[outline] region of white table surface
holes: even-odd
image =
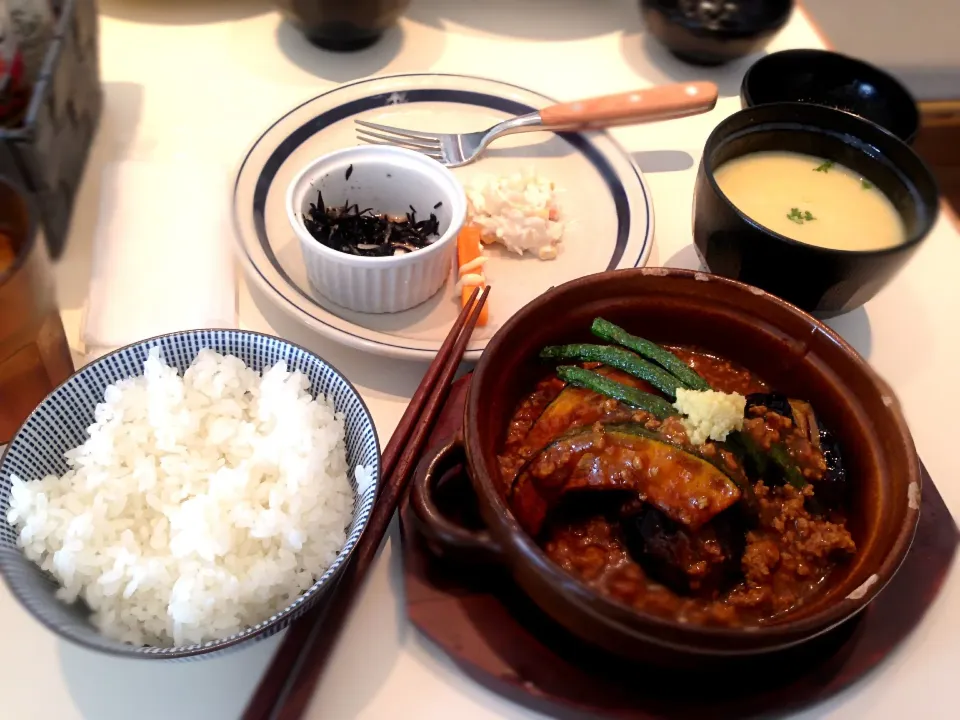
[[[690,209],[695,171],[706,135],[724,116],[738,109],[737,88],[748,61],[707,73],[673,62],[644,32],[632,0],[416,0],[402,23],[373,49],[357,55],[331,55],[313,49],[260,0],[102,0],[102,69],[107,101],[103,121],[79,197],[68,249],[58,268],[59,295],[70,342],[79,350],[80,317],[89,286],[90,253],[102,166],[118,159],[158,160],[182,151],[222,164],[228,173],[259,131],[287,109],[341,82],[373,74],[427,71],[474,73],[508,81],[563,99],[694,78],[715,79],[723,96],[716,110],[704,116],[615,131],[645,172],[655,200],[656,242],[650,263],[692,267]],[[0,640],[5,650],[0,682],[0,717],[18,720],[236,719],[278,643],[276,638],[214,661],[176,665],[110,659],[70,646],[44,630],[0,586]],[[903,274],[867,306],[832,323],[890,381],[902,400],[922,456],[955,516],[960,512],[960,483],[955,438],[941,418],[960,405],[955,358],[960,349],[959,234],[944,216]],[[308,717],[320,720],[362,719],[472,720],[539,717],[469,681],[405,621],[396,531],[392,532],[312,704]],[[956,717],[955,694],[960,662],[960,575],[955,568],[919,629],[870,676],[827,703],[808,710],[797,717]],[[307,345],[346,371],[370,405],[382,438],[388,438],[425,368],[366,356],[304,333],[241,285],[240,312],[243,327],[272,332]],[[797,14],[769,48],[816,47],[821,43],[803,16]]]

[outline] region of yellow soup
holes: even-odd
[[[748,154],[725,163],[716,170],[715,179],[721,190],[744,214],[765,227],[800,242],[828,248],[847,250],[875,250],[894,246],[906,241],[906,231],[903,221],[887,196],[866,179],[840,164],[810,155],[783,151],[766,151]]]

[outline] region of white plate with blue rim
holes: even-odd
[[[337,149],[358,144],[353,121],[357,119],[431,132],[467,132],[483,129],[503,119],[533,111],[557,101],[508,83],[463,75],[411,74],[375,78],[344,85],[306,102],[277,120],[254,143],[239,165],[233,193],[233,216],[241,263],[247,279],[288,314],[322,336],[376,355],[430,361],[437,353],[460,309],[454,274],[437,295],[415,308],[394,314],[363,314],[341,308],[310,288],[299,244],[288,222],[284,204],[287,187],[300,170],[314,158]],[[552,287],[588,274],[644,265],[652,248],[654,232],[652,195],[633,159],[605,132],[555,134],[546,132],[508,136],[495,143],[478,162],[453,171],[467,185],[478,175],[505,175],[530,169],[555,183],[565,231],[558,258],[548,261],[508,253],[499,246],[488,246],[485,273],[491,289],[488,325],[475,331],[465,358],[476,361],[497,329],[523,306]]]

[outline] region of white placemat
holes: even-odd
[[[90,295],[85,314],[82,337],[88,360],[138,340],[176,331],[216,327],[233,328],[237,326],[237,292],[227,207],[229,172],[215,164],[193,161],[180,156],[166,161],[125,161],[104,167],[93,257]]]

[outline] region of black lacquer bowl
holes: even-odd
[[[777,103],[740,110],[717,126],[706,142],[697,177],[694,198],[694,241],[701,259],[713,273],[733,278],[774,294],[820,317],[829,317],[855,309],[873,297],[911,257],[931,229],[937,217],[939,197],[936,182],[927,165],[903,142],[882,127],[843,111],[805,103]],[[892,248],[870,251],[829,249],[797,242],[764,227],[741,212],[719,189],[713,173],[728,160],[758,151],[790,151],[817,156],[840,163],[863,176],[889,197],[905,223],[907,241]]]
[[[725,2],[705,2],[701,0],[641,0],[640,6],[648,30],[672,53],[685,62],[706,66],[719,65],[747,55],[760,47],[788,21],[794,4],[792,0],[736,0]]]
[[[820,105],[846,111],[877,123],[908,143],[912,142],[919,130],[920,118],[915,99],[901,83],[884,71],[863,61],[837,53],[823,50],[798,49],[773,53],[758,60],[745,74],[741,86],[741,99],[743,107],[779,102],[802,102]]]
[[[293,24],[297,26],[312,43],[326,50],[339,51],[354,51],[363,49],[375,43],[387,29],[393,26],[409,5],[411,0],[273,0],[275,4]]]

